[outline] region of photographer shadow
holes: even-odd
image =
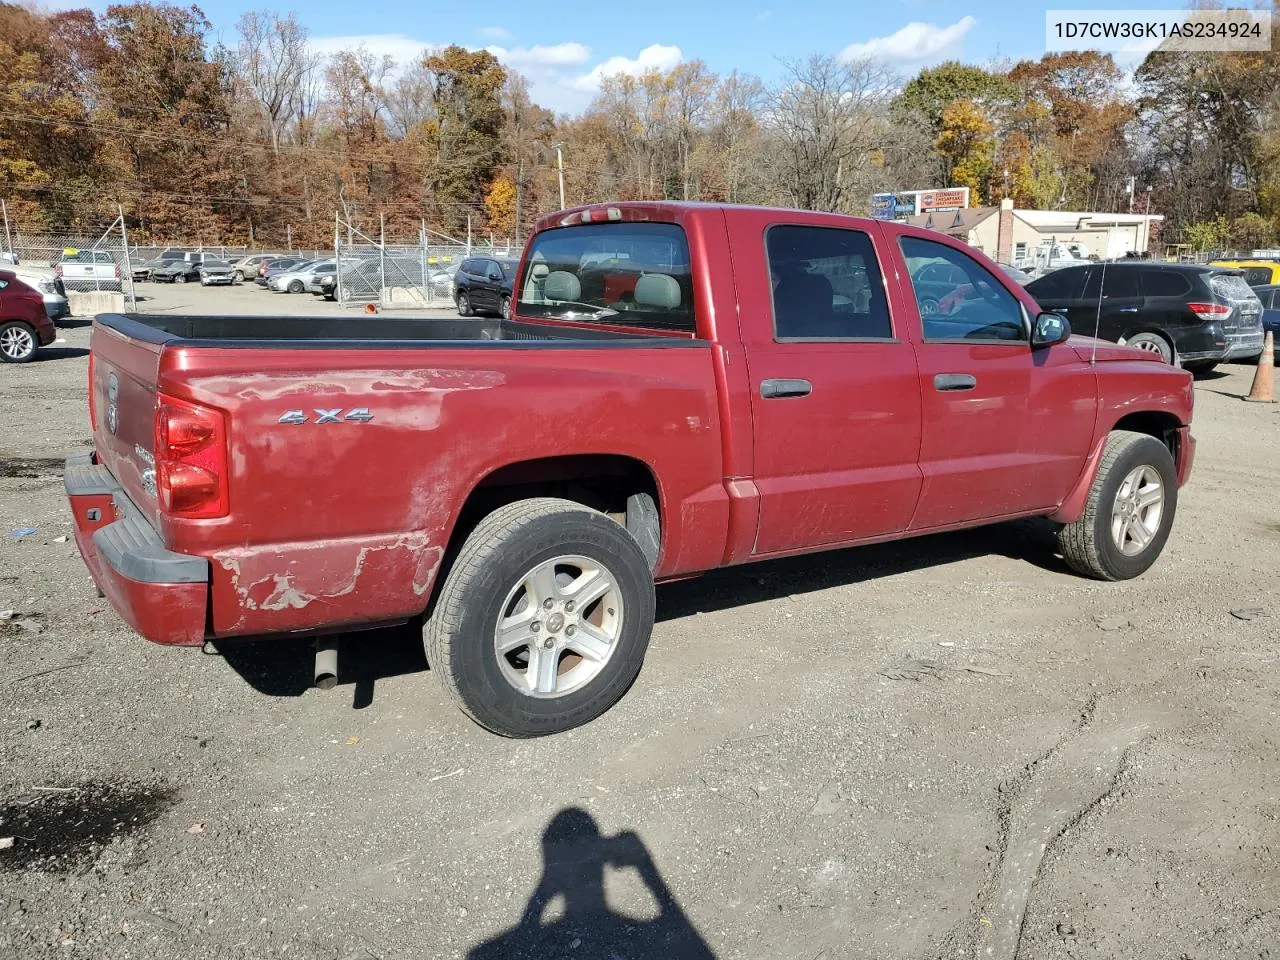
[[[603,838],[592,815],[577,807],[562,810],[552,820],[542,835],[544,866],[542,876],[517,925],[470,951],[467,960],[511,960],[571,956],[611,958],[626,960],[714,960],[714,954],[691,923],[660,874],[649,851],[637,835],[629,831]],[[635,870],[659,908],[656,918],[636,919],[610,910],[606,899],[604,885],[606,867]],[[559,898],[563,904],[562,916],[544,924],[547,909]]]

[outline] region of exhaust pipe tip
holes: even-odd
[[[337,667],[338,645],[336,640],[317,641],[315,657],[314,674],[314,687],[323,690],[331,690],[337,685]]]

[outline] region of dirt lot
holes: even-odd
[[[1280,936],[1275,880],[1280,849],[1276,561],[1280,553],[1280,408],[1242,404],[1253,368],[1234,366],[1197,389],[1198,462],[1164,559],[1142,580],[1102,585],[1069,575],[1031,524],[728,571],[659,590],[659,622],[644,672],[623,702],[600,720],[567,736],[522,743],[488,736],[452,709],[428,673],[412,630],[353,637],[343,649],[343,683],[332,692],[311,691],[306,643],[287,640],[211,653],[155,647],[135,637],[97,597],[73,546],[59,478],[63,456],[89,443],[84,391],[88,330],[74,328],[36,363],[0,372],[0,609],[18,613],[0,626],[0,836],[15,839],[0,855],[0,957],[151,958],[702,957],[737,958],[1276,958]],[[159,296],[219,296],[291,302],[259,291],[165,291]]]
[[[251,282],[226,286],[201,287],[198,283],[176,284],[147,282],[137,284],[135,290],[140,312],[190,313],[195,314],[218,313],[236,315],[309,315],[322,316],[338,314],[356,315],[360,312],[358,308],[345,308],[309,293],[295,294],[277,293]],[[388,316],[427,316],[444,313],[450,316],[457,315],[450,302],[440,299],[431,306],[436,309],[424,311],[397,309],[387,312]]]

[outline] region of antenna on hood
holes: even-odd
[[[1095,330],[1091,347],[1090,365],[1096,365],[1096,354],[1100,331],[1100,321],[1102,300],[1105,287],[1105,277],[1107,261],[1103,259],[1101,269],[1101,275],[1098,296],[1098,302],[1095,323]]]

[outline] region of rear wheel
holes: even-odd
[[[470,299],[468,294],[464,292],[459,292],[456,301],[457,310],[460,316],[465,317],[469,317],[473,315],[473,311]]]
[[[1218,361],[1209,361],[1207,362],[1196,362],[1183,364],[1184,369],[1196,376],[1202,376],[1214,370],[1218,365]]]
[[[26,323],[19,321],[12,321],[0,325],[0,361],[8,363],[22,363],[30,361],[35,355],[38,344],[34,329]]]
[[[504,506],[485,518],[465,541],[445,581],[425,633],[426,658],[456,704],[481,726],[506,737],[533,737],[561,732],[594,720],[622,697],[640,670],[653,626],[655,600],[652,575],[643,551],[626,529],[606,516],[569,501],[541,497]]]
[[[1081,518],[1059,531],[1059,545],[1067,565],[1081,574],[1104,580],[1124,580],[1139,576],[1155,562],[1167,541],[1176,511],[1178,490],[1175,464],[1168,448],[1152,436],[1117,430],[1109,435]]]
[[[1138,333],[1126,340],[1126,345],[1148,352],[1156,354],[1166,363],[1172,364],[1174,355],[1171,343],[1160,334],[1152,333]]]

